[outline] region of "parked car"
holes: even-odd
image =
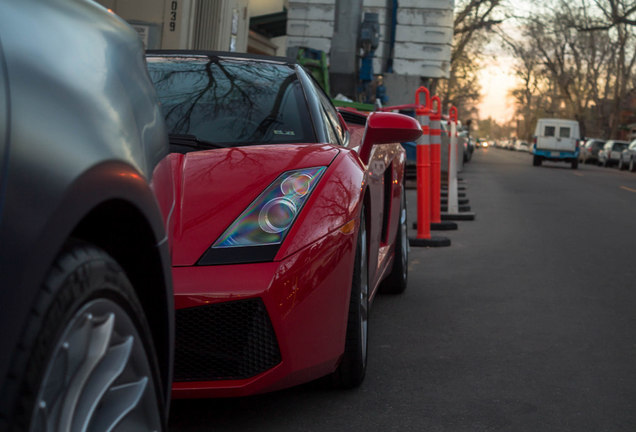
[[[573,170],[578,168],[579,147],[578,144],[580,135],[578,122],[574,120],[550,118],[541,118],[536,121],[534,144],[532,149],[533,159],[533,166],[540,166],[543,161],[563,162],[570,163]]]
[[[619,159],[618,166],[619,170],[628,169],[632,172],[636,172],[636,140],[633,140],[628,147],[623,150]]]
[[[527,152],[529,151],[529,146],[527,142],[523,141],[516,141],[514,145],[514,150],[518,151]]]
[[[472,158],[473,152],[474,154],[475,146],[474,141],[467,130],[459,132],[459,137],[463,138],[464,149],[463,156],[464,163],[469,163]]]
[[[304,69],[283,59],[228,53],[173,51],[149,51],[147,58],[150,75],[156,86],[170,132],[177,199],[173,252],[176,318],[174,397],[238,396],[277,390],[328,375],[340,387],[354,387],[361,383],[366,372],[369,306],[380,287],[395,294],[406,289],[408,252],[405,191],[403,187],[405,152],[399,142],[414,141],[422,134],[417,120],[400,114],[337,111],[319,86]]]
[[[621,152],[628,147],[629,143],[626,141],[612,140],[608,140],[598,154],[598,164],[606,167],[610,166],[617,165],[621,157]]]
[[[74,0],[0,2],[0,305],[0,431],[103,430],[116,431],[165,430],[171,382],[173,307],[167,226],[173,202],[167,135],[153,87],[145,68],[143,47],[136,32],[128,24],[92,1]]]
[[[598,162],[598,155],[599,151],[604,147],[605,141],[600,139],[592,138],[587,140],[580,146],[579,161],[583,163],[587,163]]]

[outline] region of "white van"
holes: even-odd
[[[580,134],[579,123],[575,120],[543,118],[537,120],[533,149],[533,166],[540,166],[543,160],[556,161],[571,163],[572,169],[577,169],[578,165],[579,147]]]

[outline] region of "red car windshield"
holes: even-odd
[[[317,142],[312,126],[304,94],[294,68],[284,64],[250,59],[231,59],[203,56],[150,56],[147,59],[150,76],[155,85],[170,134],[183,144],[183,136],[211,147],[227,147],[249,145]]]

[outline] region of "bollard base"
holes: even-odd
[[[442,221],[438,223],[431,223],[430,226],[430,230],[437,231],[447,231],[456,230],[458,229],[458,225],[456,223],[448,221]]]
[[[469,199],[465,198],[459,198],[458,201],[458,205],[465,205],[469,204]],[[444,197],[442,197],[441,200],[441,205],[448,205],[448,199]]]
[[[442,221],[470,221],[475,220],[476,216],[474,212],[464,212],[460,213],[454,214],[442,213],[441,216]]]
[[[446,237],[435,236],[431,236],[431,238],[427,239],[422,239],[410,237],[409,240],[409,245],[413,247],[447,247],[451,245],[450,239]]]
[[[459,205],[458,207],[458,211],[461,212],[469,212],[471,211],[471,207],[468,205]],[[440,211],[443,212],[448,212],[448,206],[440,206]]]
[[[456,230],[458,229],[458,225],[456,223],[452,222],[440,221],[442,222],[436,223],[430,223],[430,230],[437,231],[447,231]],[[417,231],[417,222],[412,223],[412,228]]]

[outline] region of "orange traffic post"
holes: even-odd
[[[441,102],[440,97],[436,95],[431,100],[431,105],[436,107],[435,111],[431,110],[430,121],[431,119],[431,128],[430,130],[431,140],[431,223],[441,223],[441,132]]]
[[[420,107],[416,111],[416,116],[422,127],[423,134],[418,141],[416,147],[416,165],[417,187],[417,238],[422,239],[428,239],[431,237],[430,230],[430,200],[427,186],[430,178],[430,138],[429,133],[430,95],[428,91],[425,87],[420,87],[416,93],[416,104],[419,104],[419,95],[423,92],[426,96],[425,105],[417,105]]]
[[[413,224],[417,229],[417,236],[414,238],[409,238],[409,245],[419,247],[438,247],[450,245],[450,239],[443,237],[431,236],[430,229],[431,200],[430,196],[431,168],[430,139],[429,117],[430,115],[430,93],[426,87],[421,87],[417,89],[415,96],[416,110],[416,116],[422,127],[422,136],[418,139],[416,147],[417,203],[417,222]],[[420,104],[420,94],[425,94],[426,99],[424,104]]]
[[[442,222],[441,217],[441,125],[442,113],[441,100],[439,96],[435,96],[431,98],[431,128],[430,132],[431,136],[431,181],[430,185],[431,191],[430,195],[431,201],[431,222],[430,224],[431,230],[457,230],[457,224],[450,222]],[[436,108],[433,112],[433,106],[435,102]]]

